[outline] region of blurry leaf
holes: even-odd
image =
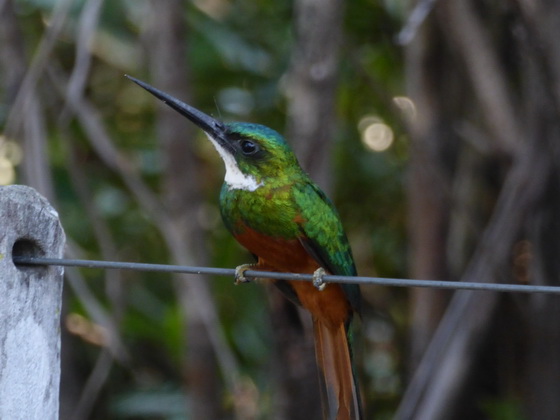
[[[190,22],[193,28],[209,41],[227,63],[232,66],[237,67],[247,72],[262,74],[268,71],[272,61],[269,53],[256,45],[252,45],[246,41],[238,34],[232,31],[227,27],[211,20],[198,17],[197,19],[191,19]]]
[[[167,420],[185,420],[188,418],[186,414],[187,402],[183,390],[167,385],[160,388],[156,388],[149,390],[135,391],[121,394],[117,396],[111,404],[111,412],[119,418],[125,419],[129,418],[144,419],[152,419],[156,416],[159,418]]]
[[[523,411],[520,402],[513,400],[505,400],[489,400],[485,402],[481,403],[481,405],[489,420],[526,420],[527,418],[523,415]]]

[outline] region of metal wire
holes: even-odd
[[[400,287],[414,287],[447,289],[504,292],[560,294],[560,286],[550,286],[488,283],[405,279],[353,276],[324,275],[321,279],[323,283],[336,283],[391,286]],[[47,265],[77,267],[96,269],[113,269],[191,274],[228,276],[233,277],[236,269],[174,265],[124,262],[47,258],[39,257],[13,256],[14,264],[21,266],[43,266]],[[252,270],[248,270],[243,273],[248,278],[264,278],[284,280],[313,281],[315,277],[311,274],[285,273]]]

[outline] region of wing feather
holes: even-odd
[[[350,246],[338,214],[333,204],[323,192],[312,181],[297,185],[294,189],[294,199],[299,209],[300,219],[299,225],[301,233],[299,240],[306,251],[326,270],[331,274],[355,276],[357,273]],[[342,287],[354,310],[359,312],[360,302],[359,286],[355,285],[343,284]]]

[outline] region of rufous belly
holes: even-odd
[[[273,238],[261,234],[247,227],[243,233],[235,236],[238,242],[259,258],[257,268],[264,270],[282,272],[305,273],[312,273],[320,267],[319,263],[305,250],[298,239]],[[289,281],[290,285],[295,291],[301,304],[314,316],[333,328],[337,328],[349,318],[351,311],[351,307],[340,285],[336,284],[328,284],[324,290],[320,291],[310,281]]]

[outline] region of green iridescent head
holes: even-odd
[[[291,148],[282,136],[274,130],[262,125],[250,123],[235,122],[226,124],[225,142],[216,141],[220,144],[216,146],[224,145],[227,151],[232,154],[240,170],[244,173],[266,177],[280,176],[289,168],[299,167],[296,157]]]
[[[202,129],[216,148],[225,163],[226,169],[225,182],[230,188],[254,191],[269,181],[277,181],[295,174],[301,174],[302,171],[292,150],[281,135],[274,130],[259,124],[237,122],[231,123],[224,123],[161,91],[137,79],[127,76],[127,77],[177,111]]]

